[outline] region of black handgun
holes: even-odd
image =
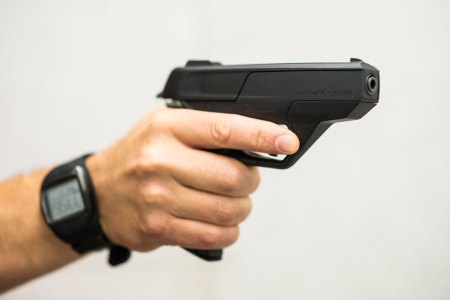
[[[293,165],[333,123],[337,122],[360,119],[378,103],[380,86],[379,70],[358,59],[352,58],[348,63],[302,63],[239,65],[224,65],[207,61],[189,61],[186,66],[174,69],[170,75],[164,89],[158,96],[167,99],[166,103],[168,107],[186,108],[214,112],[231,113],[269,121],[285,126],[294,132],[301,141],[301,148],[293,155],[279,155],[226,149],[220,150],[221,154],[235,158],[248,165],[284,169]],[[223,250],[205,250],[185,249],[208,261],[221,260]]]

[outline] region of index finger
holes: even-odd
[[[174,121],[170,123],[170,128],[174,135],[181,141],[187,145],[205,149],[232,149],[261,152],[275,154],[294,154],[299,148],[300,142],[295,133],[274,123],[266,121],[233,114],[198,111],[187,109],[174,109]]]

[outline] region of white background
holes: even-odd
[[[334,125],[293,168],[286,170],[262,170],[263,182],[254,197],[254,209],[250,219],[243,224],[240,242],[226,251],[224,262],[212,264],[201,261],[178,248],[162,248],[152,253],[136,254],[128,264],[115,269],[106,266],[106,253],[99,253],[0,296],[4,299],[225,299],[450,299],[450,131],[449,127],[450,43],[450,2],[445,0],[423,1],[279,1],[245,0],[209,1],[49,1],[0,0],[0,179],[68,160],[83,153],[104,148],[123,135],[146,113],[162,105],[155,96],[162,88],[171,69],[192,58],[217,60],[227,64],[286,62],[344,61],[358,56],[381,70],[381,97],[379,105],[361,120]]]

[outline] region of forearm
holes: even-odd
[[[41,214],[39,197],[40,191],[40,186],[45,175],[50,170],[42,170],[32,174],[21,176],[0,184],[0,293],[8,289],[56,269],[75,260],[80,257],[70,246],[57,238],[46,224]]]

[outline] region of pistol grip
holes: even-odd
[[[249,65],[225,66],[207,61],[191,61],[184,67],[174,69],[158,97],[165,98],[169,107],[191,109],[205,111],[237,114],[253,118],[265,120],[288,127],[299,137],[301,145],[299,151],[286,157],[227,149],[211,151],[216,153],[232,157],[247,165],[283,169],[291,167],[333,123],[359,119],[369,111],[378,103],[379,93],[379,72],[376,68],[357,59],[351,59],[350,63],[322,63]],[[221,260],[222,250],[201,250],[185,249],[195,255],[209,261]]]
[[[219,261],[222,259],[223,251],[222,249],[208,250],[198,250],[194,249],[184,248],[184,249],[198,257],[207,261]]]

